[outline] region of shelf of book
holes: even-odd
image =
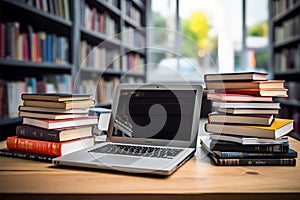
[[[105,69],[107,70],[99,69],[84,67],[82,67],[80,70],[81,73],[89,75],[94,77],[94,76],[98,77],[99,75],[106,76],[118,76],[118,77],[122,75],[122,72],[120,71],[115,70],[111,69]]]
[[[293,6],[286,9],[278,13],[273,13],[276,14],[273,18],[273,23],[279,23],[290,17],[292,15],[297,13],[300,7],[300,2],[297,2],[297,3],[293,5]],[[275,12],[274,10],[273,12]]]
[[[138,29],[142,27],[142,26],[133,20],[129,17],[127,16],[123,16],[125,23],[126,24],[130,25],[131,26],[136,29]]]
[[[72,68],[72,66],[68,64],[59,64],[48,62],[38,62],[26,61],[12,60],[4,59],[0,59],[0,65],[3,66],[18,67],[22,67],[39,68],[48,68],[62,70],[71,70]]]
[[[101,33],[86,29],[86,28],[81,27],[81,37],[84,39],[86,39],[95,44],[97,44],[101,45],[102,42],[105,42],[105,46],[109,45],[109,44],[114,46],[117,47],[121,45],[121,44],[120,40],[113,38]]]
[[[26,4],[19,1],[17,1],[3,0],[3,3],[5,3],[9,5],[14,6],[14,8],[18,9],[22,11],[26,11],[26,14],[31,15],[33,15],[43,19],[43,20],[50,21],[50,20],[54,22],[59,25],[59,24],[65,26],[71,27],[72,25],[72,21],[64,19],[64,18],[57,16],[53,14],[48,13],[42,10],[40,10],[32,6]]]
[[[274,48],[277,49],[285,47],[292,46],[296,43],[299,43],[300,41],[300,35],[296,35],[298,36],[294,36],[285,40],[281,42],[277,42],[274,44]]]
[[[103,6],[108,10],[114,13],[115,14],[120,16],[121,14],[121,12],[119,8],[114,5],[111,5],[113,4],[106,2],[108,1],[102,0],[96,0],[96,2],[97,2],[101,5]]]

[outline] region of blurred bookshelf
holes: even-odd
[[[144,49],[146,32],[136,30],[146,26],[145,1],[141,0],[80,0],[76,1],[68,0],[1,0],[0,5],[0,65],[1,69],[0,78],[0,126],[1,130],[0,135],[1,139],[14,133],[14,127],[22,121],[18,116],[17,106],[21,104],[20,95],[25,92],[64,92],[95,93],[93,89],[97,86],[95,97],[98,106],[110,107],[112,95],[115,86],[120,82],[146,82],[146,69],[132,71],[127,64],[138,64],[144,67],[146,62],[146,53]],[[130,36],[132,41],[128,47],[128,34],[122,31],[130,31],[135,33]],[[13,101],[8,97],[12,95],[16,95]],[[134,40],[136,34],[139,41]],[[80,79],[77,84],[75,80]]]
[[[297,0],[273,0],[270,2],[271,16],[272,16],[271,25],[273,32],[272,41],[273,39],[272,56],[273,67],[272,72],[275,79],[284,79],[286,82],[286,87],[288,91],[289,98],[278,100],[281,104],[282,109],[279,114],[280,117],[294,119],[294,130],[291,134],[294,138],[300,139],[300,127],[299,123],[300,119],[300,83],[299,79],[300,75],[300,2]]]

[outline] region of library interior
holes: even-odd
[[[113,199],[160,199],[164,198],[186,199],[298,199],[300,195],[300,169],[299,165],[300,135],[300,0],[88,0],[0,0],[0,199],[98,199],[102,198]]]

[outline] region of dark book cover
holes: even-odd
[[[11,150],[7,148],[1,148],[0,151],[0,156],[4,156],[18,158],[32,160],[38,161],[47,162],[51,163],[53,158],[58,157],[56,156],[47,155],[34,153],[29,152],[25,152],[21,151]]]
[[[214,154],[219,158],[227,159],[232,158],[270,158],[297,158],[297,152],[292,149],[288,149],[290,150],[286,153],[269,153],[251,152],[233,152],[217,151],[213,151]]]
[[[210,150],[215,151],[219,151],[238,152],[253,152],[272,153],[287,153],[289,150],[289,144],[288,142],[280,144],[258,144],[252,145],[254,144],[245,145],[232,142],[223,141],[217,140],[213,140],[209,141],[201,141],[201,145],[206,145]]]
[[[296,164],[296,159],[292,158],[251,158],[231,159],[227,159],[219,158],[211,154],[210,155],[211,157],[218,166],[295,166]]]
[[[59,129],[46,129],[28,125],[22,124],[23,125],[18,125],[16,129],[16,136],[23,138],[26,138],[40,140],[56,142],[60,142],[60,134],[61,130]]]

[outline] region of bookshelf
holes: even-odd
[[[140,29],[146,26],[145,1],[141,0],[80,0],[76,1],[66,0],[20,0],[16,1],[2,0],[0,4],[0,65],[1,69],[0,78],[0,135],[1,139],[13,134],[16,125],[23,121],[14,112],[12,116],[7,107],[13,102],[7,98],[8,85],[18,85],[19,94],[33,90],[48,92],[58,88],[56,86],[63,83],[58,81],[63,79],[66,90],[57,92],[67,92],[73,88],[73,92],[83,92],[94,91],[90,87],[83,91],[81,85],[91,85],[92,81],[99,87],[95,96],[98,106],[110,107],[113,87],[120,82],[146,82],[146,69],[133,71],[127,67],[128,63],[143,65],[146,61],[145,43],[146,33]],[[104,51],[94,55],[96,63],[92,61],[89,66],[85,66],[85,61],[95,53],[84,55],[82,49],[83,44],[89,47],[83,50],[87,53],[96,52],[94,47],[100,44]],[[139,42],[132,41],[129,46],[127,35],[124,31],[134,32],[133,37],[139,34]],[[8,30],[14,33],[14,37],[9,39],[5,38]],[[97,58],[101,53],[106,62],[101,63]],[[101,94],[101,90],[106,91]],[[108,94],[108,98],[103,97]],[[29,85],[33,82],[33,86]]]
[[[300,2],[296,0],[272,0],[270,5],[272,21],[271,19],[271,26],[273,29],[272,39],[273,43],[272,50],[272,60],[273,66],[272,71],[275,79],[282,79],[286,80],[286,87],[288,90],[289,97],[286,99],[278,99],[277,101],[281,103],[282,108],[279,115],[282,117],[294,119],[295,120],[293,136],[300,139],[300,83],[299,79],[300,73],[300,8]]]

